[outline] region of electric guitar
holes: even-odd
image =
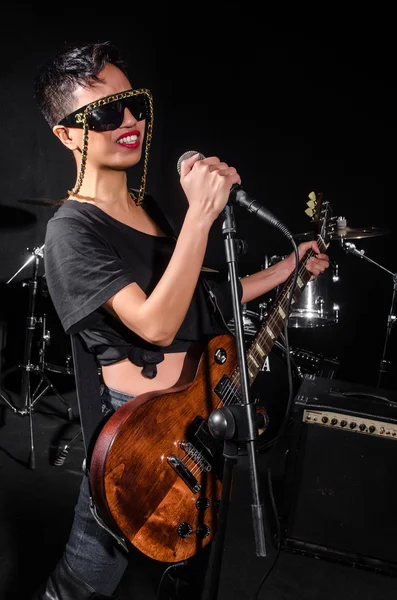
[[[188,351],[182,376],[174,387],[166,390],[146,393],[129,400],[110,417],[97,437],[93,450],[90,468],[90,482],[93,499],[98,513],[107,525],[147,556],[159,561],[174,563],[190,558],[207,545],[216,534],[222,485],[223,444],[211,435],[208,425],[209,415],[217,408],[230,404],[242,403],[239,367],[235,338],[231,333],[214,337],[209,342],[193,344]],[[289,298],[292,292],[291,304],[297,302],[304,287],[312,276],[305,266],[314,253],[310,249],[299,263],[299,274],[294,287],[293,273],[282,288],[266,318],[247,349],[247,367],[250,385],[255,380],[283,327],[287,316]],[[305,212],[312,217],[317,233],[316,241],[321,252],[325,252],[331,232],[330,204],[312,193]]]

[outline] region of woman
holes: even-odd
[[[153,97],[147,88],[133,88],[127,69],[116,48],[106,42],[72,47],[61,52],[39,70],[35,84],[35,97],[42,112],[57,138],[74,156],[77,172],[75,185],[47,227],[44,259],[49,293],[66,333],[79,333],[88,349],[93,352],[100,367],[103,384],[102,404],[107,411],[116,410],[130,398],[150,391],[170,388],[181,377],[188,348],[192,343],[227,331],[225,323],[232,315],[232,303],[228,295],[228,282],[212,287],[211,295],[202,270],[210,229],[226,205],[232,185],[241,183],[238,171],[216,157],[201,158],[196,154],[181,163],[180,184],[188,202],[185,217],[177,237],[146,188],[148,161],[153,128]],[[83,478],[70,537],[58,566],[35,598],[48,599],[113,598],[128,563],[128,557],[111,536],[98,525],[90,510],[87,477]],[[247,303],[286,281],[296,265],[292,254],[275,265],[241,280],[239,292],[242,303]],[[314,278],[328,268],[328,257],[320,253],[315,241],[299,245],[300,257],[311,247],[317,255],[307,265]],[[129,190],[126,172],[132,167],[141,168],[140,190]],[[193,588],[182,597],[195,598]]]

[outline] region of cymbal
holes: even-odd
[[[330,239],[332,240],[359,239],[379,236],[387,234],[391,232],[387,228],[373,227],[369,227],[355,228],[347,226],[343,228],[338,228],[331,234]],[[307,232],[299,233],[294,236],[295,241],[302,242],[315,239],[315,234],[311,231]]]
[[[8,230],[23,229],[28,226],[34,224],[37,220],[35,215],[23,209],[17,208],[12,206],[0,205],[0,230]]]
[[[336,240],[347,239],[360,239],[364,238],[375,237],[388,234],[389,232],[388,228],[373,227],[369,227],[355,228],[347,226],[343,228],[337,228],[336,231],[331,234],[331,240],[338,239]]]
[[[59,206],[63,203],[62,200],[52,200],[45,198],[36,198],[32,197],[34,198],[25,198],[17,200],[19,203],[30,204],[49,207],[55,207]]]

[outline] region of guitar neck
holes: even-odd
[[[309,250],[300,261],[297,279],[294,288],[294,271],[289,277],[283,286],[268,315],[250,344],[247,350],[247,366],[250,383],[252,384],[262,367],[274,344],[283,329],[288,312],[289,301],[292,291],[291,307],[298,302],[305,287],[311,278],[311,274],[306,267],[308,262],[315,254],[313,250]],[[319,235],[316,241],[321,252],[325,252],[325,245]],[[239,380],[239,367],[237,367],[233,380],[235,381]]]

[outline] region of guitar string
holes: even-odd
[[[229,381],[230,383],[230,393],[225,395],[225,400],[222,404],[226,405],[232,403],[235,398],[235,391],[240,385],[239,366],[234,371]],[[273,325],[278,325],[281,315],[274,310],[274,313],[269,315],[269,318],[265,321],[263,325],[270,328],[272,330]],[[309,254],[304,262],[298,269],[298,277],[303,276],[308,273],[306,266],[309,259],[316,255],[313,251],[309,251]],[[285,289],[281,292],[278,304],[282,304],[284,300],[288,300],[290,291]],[[261,332],[258,336],[261,337]],[[294,298],[295,291],[293,295]],[[269,350],[267,354],[268,357]]]
[[[304,260],[300,264],[298,270],[298,275],[297,282],[299,277],[310,275],[310,272],[307,270],[306,265],[310,259],[316,256],[316,254],[311,248],[306,255]],[[231,390],[231,395],[234,396],[233,388],[240,387],[240,383],[239,368],[237,367],[231,377],[230,381],[233,387]],[[273,311],[274,315],[270,314],[269,319],[265,321],[266,325],[270,327],[278,324],[280,314],[277,314],[277,311]],[[286,285],[280,295],[279,304],[289,299],[289,294],[288,285]],[[326,251],[326,244],[321,235],[318,235],[316,239],[320,251]],[[297,290],[294,290],[292,296],[296,302],[295,294]],[[293,279],[292,274],[289,278]],[[301,291],[299,287],[298,289],[299,293]],[[259,356],[255,357],[260,360]],[[272,347],[268,351],[268,355]],[[258,336],[261,337],[262,333]],[[251,358],[251,363],[253,362]],[[250,348],[252,348],[251,344]]]
[[[220,407],[221,405],[226,406],[230,404],[236,404],[240,400],[241,402],[241,394],[236,384],[240,384],[239,372],[239,368],[237,367],[226,385],[226,395],[218,404],[216,408]],[[200,464],[200,458],[203,462],[203,457],[199,450],[196,455],[199,460],[198,464],[188,453],[183,457],[182,462],[189,467],[192,474],[196,475],[199,471],[203,472],[203,468]],[[302,276],[308,272],[305,266],[310,258],[316,255],[313,251],[309,251],[309,254],[303,264],[301,264],[298,270],[298,276]],[[266,325],[270,327],[278,323],[280,315],[276,316],[270,315],[268,320],[265,321]],[[289,290],[284,289],[280,294],[279,304],[289,297]]]
[[[221,405],[226,406],[230,404],[235,404],[239,399],[241,402],[239,368],[238,366],[234,371],[226,386],[226,395],[218,404],[216,408],[220,407]],[[196,449],[195,454],[197,462],[188,454],[186,454],[182,461],[186,466],[191,464],[190,470],[193,475],[196,475],[199,471],[203,471],[204,458],[201,452]],[[315,256],[314,250],[310,250],[298,270],[298,277],[306,275],[309,273],[306,267],[306,265],[310,258]],[[270,314],[269,317],[264,324],[271,329],[273,325],[278,325],[280,314],[274,311],[274,315]],[[282,304],[286,300],[288,301],[290,292],[287,285],[281,292],[278,304]],[[272,348],[267,351],[267,357],[271,349]],[[292,295],[295,296],[296,289]],[[258,336],[261,337],[261,332]]]

